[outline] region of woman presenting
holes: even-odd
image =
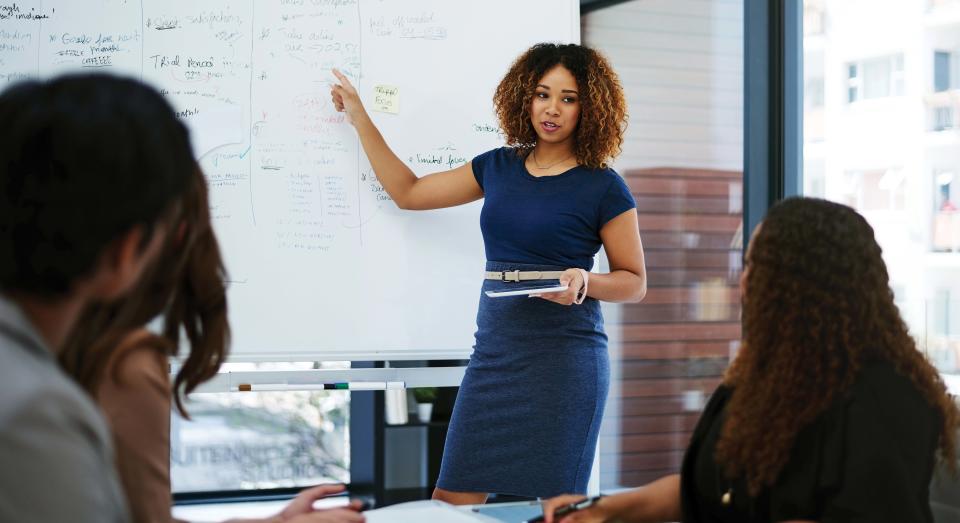
[[[606,164],[619,152],[626,121],[625,100],[620,83],[609,63],[595,51],[579,45],[537,44],[518,57],[498,86],[493,101],[508,146],[485,152],[459,168],[418,177],[391,150],[363,108],[359,95],[346,77],[334,70],[340,84],[332,86],[332,100],[338,111],[346,112],[379,181],[400,209],[421,210],[451,207],[484,198],[480,221],[487,261],[483,290],[507,290],[521,284],[558,283],[568,285],[567,291],[540,295],[540,299],[480,297],[474,347],[453,412],[434,498],[456,504],[483,503],[490,492],[542,498],[569,491],[586,492],[609,383],[607,343],[599,301],[638,302],[646,293],[646,278],[635,203],[623,179]],[[601,244],[610,260],[609,274],[588,274]]]

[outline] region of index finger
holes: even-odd
[[[577,291],[571,287],[567,287],[569,288],[566,290],[547,293],[539,293],[540,296],[548,296],[554,298],[561,299],[568,296],[572,296],[576,297]]]
[[[548,299],[558,299],[562,297],[566,292],[552,292],[550,293],[539,293],[529,295],[532,297],[536,297]]]
[[[335,76],[340,82],[343,86],[348,87],[346,86],[352,87],[352,85],[348,78],[341,72],[335,68],[330,69]]]
[[[320,485],[302,491],[299,495],[313,499],[318,499],[334,494],[342,492],[345,488],[345,486],[341,484],[329,484],[327,485]]]

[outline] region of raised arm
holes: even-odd
[[[357,131],[362,146],[379,181],[399,208],[413,210],[424,210],[455,206],[471,202],[483,197],[483,191],[475,179],[470,162],[451,170],[435,173],[419,178],[413,172],[390,148],[366,112],[356,90],[345,75],[334,68],[333,73],[341,83],[331,85],[331,94],[336,110],[347,114],[348,119]]]

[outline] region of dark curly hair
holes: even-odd
[[[939,441],[940,454],[946,463],[955,468],[956,454],[954,438],[958,423],[958,411],[939,375],[917,347],[897,309],[884,262],[871,226],[850,207],[818,199],[790,198],[772,207],[753,239],[747,257],[747,285],[743,311],[743,345],[723,379],[733,390],[715,457],[729,477],[745,477],[751,495],[757,495],[763,487],[773,485],[788,460],[798,432],[846,392],[865,363],[881,360],[891,362],[897,372],[910,380],[926,401],[938,411],[942,423]]]
[[[529,110],[536,86],[542,77],[557,65],[561,65],[571,72],[577,83],[581,104],[580,120],[575,131],[574,153],[579,164],[592,168],[605,168],[608,161],[620,154],[627,118],[625,97],[618,77],[607,60],[595,50],[576,44],[539,43],[530,48],[515,61],[497,87],[492,100],[508,145],[516,147],[520,154],[525,155],[536,145],[537,135],[529,116]]]

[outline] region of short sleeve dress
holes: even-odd
[[[745,481],[726,481],[714,459],[714,451],[722,429],[724,414],[733,390],[722,386],[712,396],[696,428],[683,463],[681,478],[681,497],[684,523],[730,523],[777,522],[791,520],[812,520],[822,523],[929,523],[933,521],[929,501],[929,486],[934,467],[940,429],[940,417],[908,379],[898,374],[888,362],[876,362],[865,367],[849,391],[809,425],[799,431],[789,459],[776,483],[755,497],[747,496]],[[732,489],[732,502],[725,506],[720,499],[728,489]]]
[[[543,300],[523,297],[487,298],[482,291],[509,289],[514,283],[484,279],[479,300],[475,345],[456,401],[446,441],[438,487],[451,491],[496,493],[545,498],[567,492],[586,492],[609,383],[607,344],[599,302],[589,297],[582,305],[565,306]],[[624,180],[612,169],[591,169],[578,166],[555,176],[535,177],[524,167],[524,158],[516,149],[505,147],[482,154],[471,161],[474,174],[485,195],[480,223],[486,249],[486,271],[591,269],[595,255],[601,246],[600,230],[609,221],[636,206]]]

